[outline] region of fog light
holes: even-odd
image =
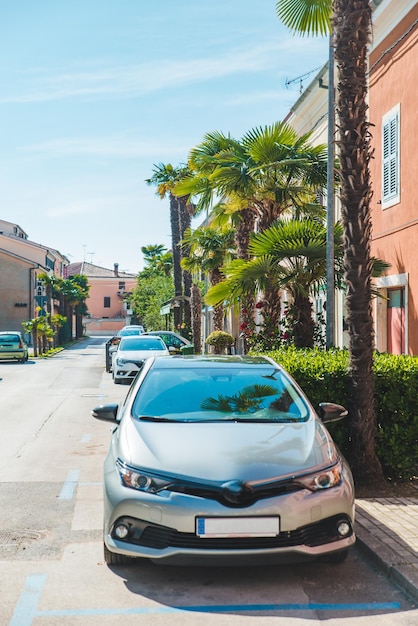
[[[337,532],[340,537],[344,537],[348,536],[351,532],[351,527],[350,525],[347,521],[343,520],[337,523]]]
[[[123,524],[118,524],[120,525],[116,526],[114,532],[116,536],[120,539],[122,539],[126,538],[129,533],[129,530],[127,526]]]

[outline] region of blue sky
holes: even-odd
[[[169,200],[160,200],[144,180],[151,176],[154,163],[185,163],[190,149],[201,141],[206,132],[218,130],[238,138],[251,128],[267,125],[283,119],[300,94],[300,76],[312,72],[303,82],[305,88],[328,58],[326,39],[298,38],[288,33],[275,16],[275,0],[212,0],[206,3],[187,0],[23,0],[0,3],[0,218],[19,224],[32,240],[57,249],[73,262],[85,260],[109,268],[117,261],[121,270],[136,272],[143,268],[141,246],[158,243],[170,248]]]

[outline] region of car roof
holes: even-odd
[[[198,368],[203,368],[212,366],[227,367],[239,367],[243,365],[254,366],[269,366],[278,367],[280,366],[268,357],[264,356],[232,355],[223,355],[206,354],[202,355],[181,355],[163,356],[155,357],[153,368],[163,369],[172,367],[179,368],[187,368],[191,367]]]
[[[163,341],[160,337],[156,336],[150,337],[143,334],[139,334],[137,335],[125,336],[121,338],[121,340],[119,344],[119,348],[121,345],[125,345],[128,343],[143,343],[148,342],[151,340],[155,341],[157,343],[161,343],[165,345]]]
[[[188,343],[191,343],[188,339],[173,331],[165,330],[156,330],[154,331],[147,331],[143,334],[150,335],[156,335],[158,336],[162,334],[168,335],[179,338],[184,341]]]
[[[125,333],[133,335],[134,334],[144,334],[144,332],[143,327],[137,326],[126,326],[128,327],[124,327],[118,331],[117,335],[122,337]]]

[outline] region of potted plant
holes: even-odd
[[[234,336],[227,332],[223,331],[213,331],[206,339],[206,344],[213,347],[215,354],[221,354],[225,353],[225,349],[235,344],[235,340]]]

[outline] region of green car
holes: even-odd
[[[0,333],[0,360],[17,360],[20,362],[24,362],[28,360],[28,347],[21,333],[17,331],[4,331]]]

